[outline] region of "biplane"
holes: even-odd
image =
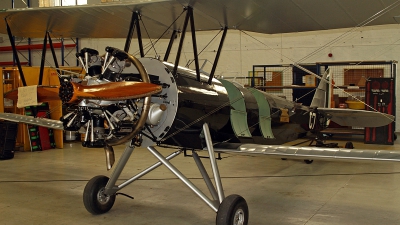
[[[249,213],[247,203],[243,197],[235,194],[225,197],[214,153],[258,154],[281,157],[353,159],[358,160],[399,161],[400,156],[398,152],[317,147],[297,147],[281,145],[288,140],[286,136],[278,136],[274,131],[282,128],[291,132],[288,136],[297,137],[303,123],[310,128],[324,125],[329,119],[345,126],[378,127],[392,123],[395,119],[392,115],[371,111],[325,108],[326,90],[330,83],[328,70],[322,78],[295,63],[294,65],[321,79],[311,106],[303,106],[273,95],[215,77],[215,72],[228,30],[235,29],[263,33],[275,33],[292,32],[395,23],[392,18],[400,12],[398,1],[369,1],[368,6],[362,1],[324,1],[325,8],[318,8],[322,4],[316,0],[306,2],[261,0],[245,1],[220,0],[216,1],[155,0],[150,1],[67,7],[3,10],[0,15],[6,22],[0,25],[0,31],[9,35],[23,85],[24,77],[12,37],[43,37],[51,43],[51,38],[67,37],[86,38],[126,38],[125,47],[108,46],[102,54],[98,49],[84,48],[76,54],[86,73],[85,78],[78,81],[70,76],[60,75],[60,86],[42,86],[40,80],[35,91],[38,102],[61,100],[68,108],[68,112],[59,121],[5,113],[0,114],[0,119],[71,131],[80,131],[85,134],[81,145],[88,148],[104,148],[106,155],[107,170],[114,168],[110,177],[100,175],[92,178],[84,188],[83,201],[86,208],[91,214],[103,214],[111,209],[120,190],[163,164],[216,213],[216,224],[247,224]],[[221,29],[222,35],[210,74],[200,71],[195,32]],[[136,145],[146,148],[160,161],[121,183],[116,184]],[[210,192],[211,198],[198,188],[169,161],[185,151],[190,151]],[[170,40],[163,59],[145,57],[142,40],[142,22],[146,24],[146,34],[149,39],[161,38]],[[195,69],[190,69],[180,66],[180,57],[186,34],[191,36]],[[198,151],[208,151],[214,179],[214,184],[205,169],[199,156]],[[171,50],[178,33],[180,33],[179,44],[174,63],[168,62]],[[126,144],[126,148],[115,166],[113,146]],[[157,150],[158,146],[175,146],[178,150],[165,157]],[[137,39],[140,58],[129,53],[133,36]],[[18,90],[13,90],[5,94],[8,99],[19,100]],[[57,70],[57,58],[53,56]]]

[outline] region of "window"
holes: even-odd
[[[63,6],[78,5],[82,5],[87,4],[87,0],[61,0],[62,7]]]
[[[66,6],[79,5],[83,5],[87,4],[87,0],[39,0],[39,7],[45,7],[62,6]]]

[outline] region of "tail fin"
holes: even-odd
[[[316,90],[310,106],[312,109],[312,107],[325,108],[326,106],[326,102],[327,100],[330,101],[330,97],[329,99],[327,95],[328,94],[328,90],[327,90],[330,86],[331,85],[326,85],[330,83],[331,73],[331,71],[329,67],[324,73]]]

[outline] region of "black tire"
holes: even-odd
[[[108,196],[104,194],[105,187],[109,179],[108,177],[101,175],[94,177],[86,184],[83,195],[83,201],[84,205],[88,212],[95,215],[105,213],[109,211],[112,207],[115,201],[115,195]]]
[[[216,220],[216,225],[247,225],[249,216],[248,206],[244,198],[239,195],[230,195],[223,200],[218,209]]]
[[[348,142],[345,144],[345,148],[348,149],[354,149],[353,143],[352,142]]]
[[[307,164],[309,164],[313,163],[313,160],[304,159],[306,160],[303,161]]]

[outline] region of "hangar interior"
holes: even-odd
[[[83,148],[84,132],[40,128],[22,123],[11,123],[1,120],[0,151],[13,151],[10,160],[0,160],[0,218],[6,224],[117,224],[215,224],[215,213],[194,194],[166,167],[162,166],[123,189],[109,212],[99,215],[89,214],[82,202],[82,194],[89,179],[100,174],[111,177],[115,168],[107,171],[103,148]],[[333,82],[326,97],[326,108],[346,108],[380,112],[398,116],[397,63],[400,58],[399,40],[400,28],[398,23],[359,27],[353,30],[344,28],[298,32],[267,34],[229,29],[215,72],[215,78],[223,79],[295,102],[305,106],[310,105],[320,80],[298,66],[321,76],[329,69]],[[400,210],[397,206],[400,199],[398,184],[400,166],[399,162],[377,162],[359,159],[342,160],[260,156],[247,154],[220,153],[217,161],[224,190],[227,194],[239,194],[246,199],[249,210],[249,224],[398,224],[400,220]],[[399,143],[397,136],[400,126],[396,120],[384,128],[367,128],[352,126],[341,126],[333,122],[321,133],[324,143],[335,143],[337,147],[344,148],[349,141],[358,151],[368,150],[399,153]],[[43,85],[60,85],[50,49],[46,49],[47,59],[43,60],[43,38],[14,37],[27,85],[35,85],[41,72],[41,63],[44,62]],[[73,71],[75,78],[84,78],[85,72],[75,54],[83,48],[97,49],[102,55],[108,45],[123,49],[125,38],[54,38],[55,53],[64,71]],[[19,68],[16,66],[8,34],[0,34],[0,61],[3,85],[0,89],[4,93],[22,86]],[[18,108],[16,101],[1,97],[0,112],[44,116],[57,120],[67,114],[65,106],[58,102],[49,102],[36,107]],[[218,38],[222,31],[197,31],[198,60],[203,74],[210,74],[219,44]],[[81,4],[137,3],[129,0],[112,1],[100,0],[74,1],[52,0],[9,0],[0,2],[0,8],[56,7]],[[136,147],[132,156],[116,182],[122,182],[158,160],[143,147]],[[185,157],[180,156],[170,161],[201,189],[208,189],[191,156],[185,152]],[[170,39],[157,40],[155,51],[148,46],[154,45],[151,40],[142,39],[148,57],[159,57],[166,54]],[[195,70],[191,38],[187,37],[181,51],[179,65]],[[309,147],[316,136],[313,132],[306,133],[282,145]],[[212,175],[213,160],[209,160],[206,153],[199,152],[207,172]],[[125,152],[128,145],[114,146],[116,162]],[[175,58],[179,49],[178,37],[171,49],[169,61]],[[134,37],[131,54],[140,58]],[[163,155],[169,155],[175,148],[159,148]],[[324,7],[324,2],[315,8]]]

